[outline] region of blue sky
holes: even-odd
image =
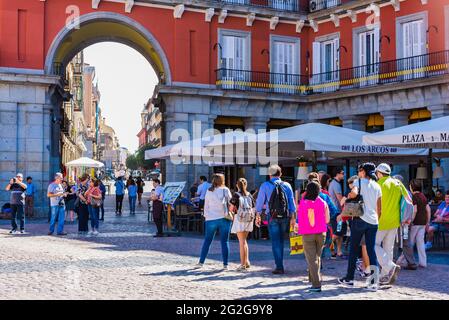
[[[85,61],[96,68],[96,76],[101,96],[100,106],[102,110],[103,117],[106,117],[106,123],[113,127],[119,139],[120,145],[127,148],[133,153],[138,147],[138,139],[136,135],[140,129],[140,114],[145,104],[152,95],[154,87],[157,83],[157,78],[153,69],[149,63],[140,53],[129,47],[118,43],[105,42],[96,44],[85,49],[84,54]]]

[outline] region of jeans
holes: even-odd
[[[129,203],[130,211],[131,213],[135,213],[136,202],[136,198],[138,197],[135,196],[129,196]]]
[[[361,251],[361,240],[364,235],[367,251],[369,257],[371,270],[374,270],[375,274],[375,279],[377,279],[378,273],[378,264],[375,249],[376,239],[376,235],[378,231],[378,225],[370,224],[359,218],[357,218],[352,220],[351,225],[350,224],[351,230],[350,249],[347,273],[346,279],[350,280],[354,280],[354,275],[356,267],[356,263],[357,259],[360,255]]]
[[[124,195],[116,195],[116,213],[121,213],[122,211],[122,206]]]
[[[270,219],[269,226],[268,224],[269,233],[272,243],[272,250],[275,262],[276,269],[280,270],[284,270],[283,262],[284,250],[284,243],[285,235],[288,230],[289,226],[289,219],[284,219],[280,220],[276,219]]]
[[[375,249],[378,261],[381,268],[381,277],[388,275],[390,272],[396,265],[393,261],[394,247],[395,242],[397,233],[397,228],[394,229],[378,231],[376,237],[376,242]]]
[[[98,207],[93,206],[89,205],[88,207],[91,223],[91,228],[94,229],[98,230],[99,226],[99,212],[100,208]]]
[[[58,219],[58,223],[57,234],[61,234],[63,232],[65,219],[65,206],[61,206],[57,205],[58,206],[51,206],[51,216],[50,227],[49,232],[53,233],[55,229],[56,219]]]
[[[101,199],[103,200],[100,208],[101,214],[101,220],[104,220],[104,211],[105,213],[104,207],[104,203],[105,199]]]
[[[201,252],[200,263],[204,263],[209,251],[210,246],[214,238],[217,231],[219,231],[220,235],[221,248],[222,250],[223,265],[228,266],[229,250],[229,238],[232,222],[229,220],[223,218],[221,219],[213,220],[205,222],[205,237],[202,248]]]
[[[24,216],[24,206],[20,204],[11,204],[12,214],[11,222],[12,228],[13,230],[17,230],[17,218],[20,222],[20,230],[24,230],[25,219]]]

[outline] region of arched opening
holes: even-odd
[[[171,84],[171,75],[167,58],[157,40],[145,28],[128,17],[113,13],[102,12],[81,16],[78,30],[65,28],[58,33],[49,49],[46,60],[45,69],[46,74],[61,76],[61,83],[48,93],[52,99],[53,108],[52,115],[51,172],[63,171],[68,181],[74,183],[80,174],[71,170],[67,170],[66,163],[80,156],[72,157],[78,145],[78,133],[83,130],[87,132],[83,143],[91,143],[86,147],[94,152],[80,155],[102,161],[110,171],[101,172],[113,179],[115,173],[119,171],[115,165],[107,166],[106,154],[102,153],[100,145],[109,145],[114,144],[115,125],[103,119],[111,119],[105,111],[110,108],[121,115],[121,125],[129,137],[138,140],[136,136],[141,128],[141,117],[152,114],[155,118],[157,113],[150,113],[148,109],[153,100],[152,86],[158,84]],[[102,60],[110,60],[110,55],[115,55],[117,47],[126,47],[135,54],[121,55],[114,63],[110,63],[109,69],[131,68],[137,54],[143,63],[146,74],[153,74],[152,81],[142,80],[146,88],[139,87],[141,91],[147,92],[145,98],[138,101],[123,103],[120,96],[130,96],[135,88],[134,79],[122,77],[123,72],[103,74],[106,79],[102,81],[102,71],[97,72],[98,77],[94,80],[92,68],[96,63],[84,57],[84,53],[99,45],[115,45],[115,49],[104,46],[100,53],[105,56]],[[104,82],[116,82],[115,90],[108,89],[122,104],[117,107],[117,101],[110,103],[115,98],[107,97],[108,102],[104,102]],[[86,99],[77,93],[87,91],[81,86],[91,86],[89,93],[93,98]],[[80,124],[79,117],[89,120]],[[142,202],[141,210],[145,210],[145,202]],[[127,163],[120,159],[119,166]],[[144,144],[148,145],[154,142],[149,140]],[[78,118],[72,115],[77,112]],[[126,145],[116,143],[121,147]],[[131,148],[132,153],[137,149]]]
[[[123,15],[107,12],[100,12],[83,15],[79,18],[79,27],[71,29],[65,26],[55,38],[48,52],[45,64],[45,70],[47,74],[62,75],[69,61],[71,61],[76,54],[85,48],[99,42],[117,42],[130,46],[142,54],[149,62],[153,67],[159,79],[159,82],[165,84],[171,84],[172,79],[170,69],[166,55],[156,38],[152,35],[150,31],[134,20]]]

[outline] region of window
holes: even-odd
[[[300,71],[299,63],[300,59],[299,40],[298,38],[291,37],[275,36],[273,34],[270,38],[271,43],[270,48],[271,56],[270,54],[271,77],[270,81],[274,86],[275,91],[278,92],[294,93],[300,84],[299,69]]]
[[[398,71],[403,71],[401,77],[404,80],[423,77],[425,74],[422,69],[428,65],[428,58],[426,55],[426,32],[428,23],[427,12],[426,12],[416,14],[398,18],[396,24],[396,30],[398,42],[397,45],[397,55],[400,60],[398,60],[397,67]]]
[[[313,75],[311,81],[312,85],[315,85],[314,92],[326,92],[335,91],[339,87],[334,82],[339,80],[339,71],[338,73],[339,65],[339,35],[337,34],[321,38],[317,38],[313,45]],[[324,84],[330,82],[334,84],[327,86]]]
[[[359,78],[358,85],[363,86],[377,84],[378,80],[379,66],[378,61],[379,63],[380,48],[379,50],[380,29],[378,25],[372,29],[365,27],[358,28],[353,30],[354,62],[354,66],[357,67],[354,71],[354,78]]]
[[[219,68],[221,69],[220,74],[223,89],[243,89],[246,87],[246,83],[251,79],[249,69],[250,71],[250,33],[239,31],[219,29],[219,41],[221,48],[219,51]]]

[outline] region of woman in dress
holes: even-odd
[[[64,188],[67,193],[67,195],[65,199],[66,213],[66,220],[70,221],[70,224],[74,222],[75,203],[76,197],[77,199],[76,191],[76,187],[73,185],[68,184],[65,180],[63,183]]]
[[[230,202],[232,206],[231,209],[235,214],[231,233],[236,234],[239,241],[241,265],[237,269],[237,271],[245,271],[250,268],[249,255],[249,250],[247,240],[248,234],[253,231],[255,215],[255,202],[252,196],[247,190],[247,180],[241,177],[238,181],[236,186],[238,191],[232,197]]]

